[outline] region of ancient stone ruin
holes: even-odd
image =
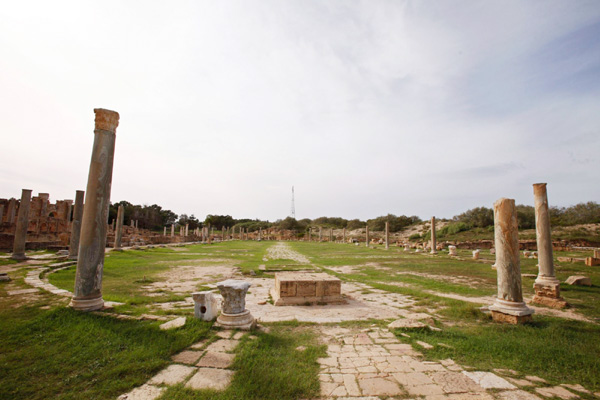
[[[343,303],[346,302],[341,295],[341,283],[340,279],[324,273],[284,272],[279,272],[275,274],[275,284],[271,291],[271,295],[275,306],[292,305],[320,304]]]

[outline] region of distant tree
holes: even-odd
[[[421,221],[420,217],[414,216],[409,217],[404,215],[400,216],[396,216],[392,214],[388,214],[387,216],[381,216],[367,221],[369,228],[374,231],[383,231],[385,228],[385,221],[389,222],[389,226],[390,232],[398,232],[409,226]]]
[[[469,210],[452,218],[453,220],[459,222],[463,222],[472,227],[486,227],[494,225],[494,221],[493,210],[489,208],[483,207],[478,207]]]
[[[208,214],[204,221],[204,225],[209,225],[213,226],[217,229],[221,229],[223,227],[228,228],[234,226],[235,222],[233,218],[229,215],[212,215]]]
[[[516,205],[518,225],[519,229],[530,229],[535,228],[535,210],[533,206],[521,205]]]
[[[366,226],[366,222],[361,221],[358,219],[352,219],[354,220],[349,220],[346,227],[349,230],[353,230],[363,228]]]

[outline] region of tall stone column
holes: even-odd
[[[79,245],[80,239],[81,223],[83,214],[84,196],[85,192],[78,189],[76,192],[71,233],[70,239],[69,254],[69,259],[73,260],[77,260],[78,256]]]
[[[167,236],[167,230],[166,226],[164,226],[163,235],[163,236]]]
[[[343,241],[345,244],[346,240],[346,228],[343,228]]]
[[[553,255],[550,220],[548,208],[548,200],[547,196],[546,183],[538,183],[533,185],[535,210],[536,228],[536,235],[538,255],[538,265],[539,271],[538,276],[533,286],[536,293],[531,302],[541,304],[555,308],[565,308],[568,304],[560,296],[560,281],[556,278],[553,260]]]
[[[431,249],[430,253],[433,254],[437,254],[436,232],[436,223],[435,216],[432,216],[431,221]]]
[[[25,253],[27,233],[29,221],[29,214],[32,190],[26,189],[22,189],[22,195],[19,207],[14,238],[13,251],[11,258],[17,260],[22,260],[26,259]]]
[[[389,249],[389,223],[387,220],[385,223],[385,249]]]
[[[188,236],[189,234],[189,224],[186,224],[185,229],[185,236]]]
[[[4,205],[2,205],[4,204],[0,205],[0,223],[1,225],[4,221]]]
[[[210,226],[210,225],[206,227],[207,241],[208,244],[212,244],[211,243]]]
[[[369,237],[369,228],[367,224],[366,229],[366,247],[369,247],[370,240]]]
[[[502,198],[494,203],[494,220],[497,276],[498,296],[493,305],[489,307],[494,321],[505,322],[515,324],[530,321],[533,310],[527,307],[523,301],[518,236],[518,226],[515,200]]]
[[[330,228],[329,235],[329,242],[333,242],[333,228]]]
[[[12,225],[15,221],[16,209],[16,199],[12,197],[9,201],[7,211],[7,221],[5,221]]]
[[[136,230],[139,229],[139,225],[138,227],[139,220],[135,220],[135,228]]]
[[[322,227],[319,227],[319,242],[322,242]]]
[[[118,208],[116,221],[115,236],[113,247],[115,249],[120,249],[121,247],[122,236],[123,232],[124,218],[124,206],[120,205]]]
[[[113,167],[116,132],[119,120],[119,113],[103,109],[94,109],[95,115],[95,121],[94,140],[83,214],[80,239],[79,253],[76,274],[74,295],[71,304],[73,308],[84,311],[91,311],[101,309],[104,304],[102,297],[102,284],[108,215]]]
[[[258,240],[261,241],[262,239],[262,228],[259,228]]]
[[[175,235],[175,226],[173,223],[171,226],[171,237],[174,237]]]

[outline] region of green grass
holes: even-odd
[[[420,340],[435,346],[430,350],[425,350],[419,346],[415,345],[417,349],[425,354],[427,358],[436,360],[450,358],[460,364],[471,366],[479,370],[491,370],[497,368],[514,369],[524,375],[536,375],[548,380],[550,384],[571,383],[578,383],[589,389],[596,391],[600,389],[600,359],[598,355],[600,351],[600,326],[583,322],[536,316],[534,322],[518,326],[494,323],[488,318],[478,318],[476,324],[445,327],[441,332],[425,329],[405,331],[410,335],[410,339],[400,337],[402,341],[412,342]],[[453,347],[451,348],[440,346],[438,342]]]
[[[168,331],[159,330],[158,323],[115,319],[111,317],[78,312],[64,307],[47,310],[31,307],[23,307],[0,312],[0,399],[112,399],[138,385],[142,384],[168,363],[172,354],[208,336],[209,324],[190,319],[184,328]]]
[[[236,373],[230,386],[224,392],[217,392],[209,390],[198,391],[187,389],[181,385],[170,387],[160,399],[165,400],[209,400],[241,400],[246,399],[285,400],[313,398],[318,397],[319,391],[319,382],[318,378],[319,366],[317,358],[326,356],[325,346],[317,344],[315,333],[310,329],[295,322],[271,325],[269,333],[257,332],[254,340],[246,336],[238,348],[232,368]],[[305,346],[307,350],[301,351],[295,350],[299,346]]]

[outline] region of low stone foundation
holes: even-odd
[[[519,324],[532,321],[532,314],[526,315],[513,315],[500,312],[491,310],[493,320],[496,322],[506,323],[513,324]]]
[[[324,273],[283,272],[275,274],[275,286],[271,291],[271,295],[276,306],[291,305],[298,305],[324,303],[331,304],[342,304],[347,302],[341,297],[341,281],[337,278]]]

